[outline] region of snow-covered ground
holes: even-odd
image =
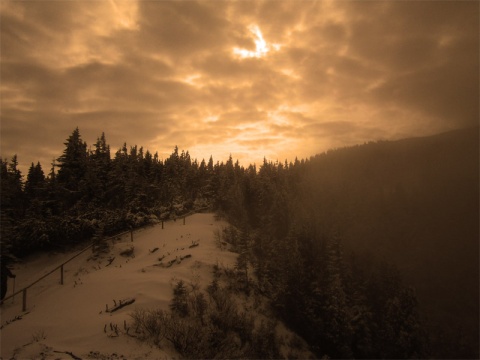
[[[137,308],[167,308],[172,295],[172,286],[181,279],[188,283],[197,283],[204,288],[212,280],[212,264],[233,268],[236,254],[217,248],[214,234],[216,229],[220,230],[228,224],[216,220],[213,214],[196,214],[186,218],[185,226],[182,219],[165,222],[164,229],[159,225],[135,232],[133,243],[128,234],[113,242],[109,253],[95,259],[90,249],[64,266],[64,284],[60,286],[60,271],[54,273],[27,290],[27,311],[22,313],[22,294],[17,295],[12,304],[12,298],[1,306],[1,323],[0,338],[1,358],[8,359],[14,357],[18,359],[35,358],[51,359],[94,358],[163,359],[171,357],[174,353],[156,348],[126,335],[117,336],[111,329],[116,325],[122,331],[132,323],[130,313]],[[71,253],[37,255],[12,268],[16,276],[16,290],[28,285],[75,254]],[[112,313],[105,311],[121,300],[134,298],[135,302]],[[120,253],[133,245],[133,255],[123,257]],[[9,279],[8,295],[12,293],[13,280]],[[164,266],[173,260],[177,260],[169,267]]]

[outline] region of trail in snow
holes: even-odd
[[[123,330],[131,321],[129,314],[136,308],[149,308],[160,307],[166,309],[172,296],[172,285],[181,279],[188,283],[194,282],[205,288],[211,280],[211,268],[214,263],[232,268],[236,257],[234,253],[223,251],[215,245],[214,231],[228,225],[222,221],[216,221],[213,214],[196,214],[187,218],[185,225],[180,221],[165,223],[164,229],[159,225],[135,232],[133,243],[129,233],[113,243],[109,253],[95,259],[90,249],[64,266],[64,285],[60,285],[60,272],[52,274],[28,290],[26,314],[22,314],[22,298],[19,294],[12,305],[11,299],[1,306],[1,316],[0,345],[2,358],[32,358],[43,352],[45,358],[101,357],[101,354],[108,354],[112,357],[143,358],[160,358],[171,357],[168,353],[127,336],[115,336],[115,326]],[[22,288],[57,266],[75,253],[63,254],[41,254],[27,260],[13,269],[16,274],[16,289]],[[113,313],[105,311],[128,299],[136,299],[133,303],[122,307]],[[12,290],[10,281],[8,295]],[[133,245],[133,252],[129,253]]]

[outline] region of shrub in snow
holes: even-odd
[[[184,212],[184,208],[183,204],[176,204],[172,206],[174,207],[173,208],[174,212],[176,215],[180,215]]]
[[[160,220],[159,219],[156,215],[152,214],[150,214],[149,216],[148,214],[147,220],[148,218],[148,223],[155,224],[159,223]]]
[[[174,288],[174,295],[170,306],[172,311],[136,309],[131,315],[137,332],[145,340],[151,340],[157,346],[161,346],[160,342],[164,339],[172,344],[177,351],[185,358],[281,358],[280,343],[276,334],[274,322],[268,321],[255,326],[255,314],[250,314],[239,310],[235,301],[226,289],[217,285],[208,288],[208,300],[203,292],[196,288],[189,291],[183,281],[179,281]]]
[[[143,226],[147,224],[148,224],[148,218],[146,214],[142,212],[138,213],[136,213],[128,212],[126,216],[126,221],[129,226],[133,228],[135,228]]]
[[[207,199],[202,197],[203,198],[196,198],[194,202],[193,203],[193,208],[194,210],[198,210],[207,208],[211,206],[211,202]]]
[[[166,327],[165,325],[171,315],[164,311],[159,309],[155,310],[146,310],[141,308],[137,308],[130,316],[132,317],[136,331],[139,332],[144,339],[152,339],[155,345],[159,346],[161,341],[165,338]]]

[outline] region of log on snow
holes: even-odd
[[[106,310],[108,312],[112,313],[126,306],[134,303],[135,301],[135,299],[134,298],[131,298],[127,299],[118,301],[120,302],[110,309]]]

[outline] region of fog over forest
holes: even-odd
[[[94,242],[100,246],[104,238],[126,230],[138,229],[201,211],[214,212],[230,224],[219,237],[237,256],[235,271],[226,275],[233,279],[225,289],[215,283],[219,269],[213,269],[213,282],[203,296],[211,300],[204,303],[179,284],[175,287],[169,312],[151,313],[147,316],[161,316],[175,333],[196,330],[198,347],[188,348],[172,340],[171,344],[182,357],[245,357],[282,358],[281,343],[274,328],[237,320],[245,316],[223,307],[231,299],[263,298],[275,320],[281,322],[305,344],[303,348],[315,357],[346,358],[478,358],[479,321],[479,128],[475,127],[443,133],[433,136],[374,142],[332,150],[304,159],[244,166],[231,157],[225,162],[193,159],[188,152],[175,147],[165,160],[141,146],[125,144],[116,151],[107,143],[108,133],[101,133],[94,144],[85,143],[78,127],[66,139],[63,152],[53,164],[32,163],[27,174],[20,173],[17,156],[1,160],[1,261],[14,266],[35,254],[66,252],[80,245]],[[218,354],[209,334],[214,330],[221,334],[237,334]],[[147,319],[138,312],[133,315],[140,329]],[[145,329],[143,341],[154,341]],[[233,321],[218,322],[218,314]],[[301,346],[291,342],[291,350]]]

